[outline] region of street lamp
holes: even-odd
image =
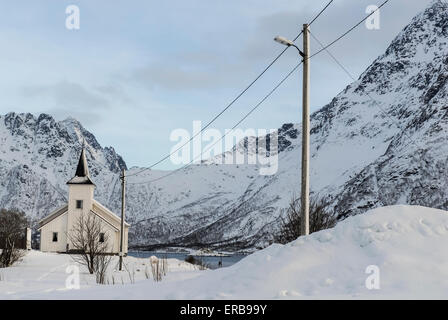
[[[301,235],[309,235],[309,146],[310,134],[309,129],[310,125],[309,108],[309,28],[308,24],[303,24],[303,53],[292,41],[280,36],[275,37],[274,40],[279,43],[288,47],[295,47],[299,52],[303,60],[303,88],[302,135],[301,183]]]
[[[283,45],[290,47],[290,46],[294,47],[298,50],[300,55],[303,57],[304,57],[304,53],[293,43],[293,41],[287,39],[281,36],[276,36],[273,40]]]

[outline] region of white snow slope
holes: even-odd
[[[8,278],[13,277],[24,277],[32,271],[20,266],[10,269],[5,281],[0,281],[0,298],[83,299],[283,299],[318,299],[322,298],[339,299],[398,299],[429,298],[444,299],[448,298],[448,250],[446,246],[448,239],[448,212],[424,207],[399,205],[374,209],[365,214],[350,217],[338,224],[335,228],[315,233],[285,245],[272,245],[247,257],[231,267],[215,270],[189,272],[185,277],[168,277],[166,281],[155,283],[151,280],[142,280],[132,284],[109,286],[84,286],[79,290],[57,290],[65,284],[53,282],[53,289],[33,283],[37,287],[25,294],[21,294],[22,288],[16,288],[10,284]],[[372,264],[379,268],[379,289],[366,289],[366,280],[371,274],[366,273],[366,268]],[[48,277],[43,283],[50,282],[52,277]]]
[[[361,76],[347,87],[328,104],[311,115],[310,188],[313,197],[326,197],[341,218],[366,212],[376,207],[400,204],[412,204],[448,210],[448,49],[448,2],[440,0],[433,2],[413,19]],[[131,168],[128,172],[126,217],[131,224],[130,241],[131,246],[167,245],[178,246],[204,246],[222,250],[234,250],[268,246],[278,229],[282,210],[287,208],[293,194],[300,194],[300,124],[285,124],[279,130],[279,170],[274,176],[261,176],[257,165],[220,165],[211,160],[174,172],[162,180],[155,180],[170,173],[152,169],[131,177],[143,168]],[[0,117],[0,207],[20,209],[37,221],[64,203],[67,193],[66,181],[73,176],[82,143],[85,139],[90,172],[97,187],[94,197],[117,214],[121,207],[120,172],[127,164],[112,148],[103,148],[91,133],[73,118],[57,122],[50,115],[10,114]],[[247,140],[241,140],[225,157],[256,154],[256,139],[249,136]]]

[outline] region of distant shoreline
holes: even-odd
[[[198,256],[217,256],[248,255],[258,250],[256,249],[251,249],[229,250],[230,249],[223,250],[212,248],[199,246],[187,247],[180,246],[174,245],[170,245],[156,244],[158,245],[138,246],[130,246],[129,251],[139,252],[143,252],[152,251],[160,253],[181,253],[190,254]]]

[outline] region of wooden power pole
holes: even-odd
[[[125,169],[123,169],[122,172],[121,180],[122,192],[122,198],[121,219],[120,240],[119,265],[119,270],[122,271],[123,269],[123,259],[124,251],[123,253],[124,237],[124,231],[125,211]]]
[[[310,127],[309,104],[309,100],[310,88],[309,84],[310,80],[309,65],[309,56],[310,52],[309,43],[309,25],[304,23],[303,28],[303,94],[302,127],[302,141],[301,186],[301,216],[302,220],[301,229],[301,235],[309,235],[309,207],[310,203],[309,196],[309,161]]]

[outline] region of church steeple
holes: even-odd
[[[89,174],[88,166],[84,148],[83,146],[81,153],[78,163],[75,175],[72,179],[67,182],[67,184],[94,184],[91,180]]]
[[[81,152],[81,153],[76,171],[75,176],[82,177],[88,177],[89,175],[88,167],[84,148],[83,148]]]

